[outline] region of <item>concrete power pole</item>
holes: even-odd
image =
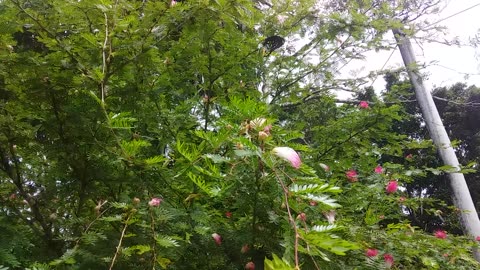
[[[458,160],[437,109],[430,92],[425,87],[416,67],[416,61],[410,41],[403,31],[399,29],[392,30],[396,40],[412,84],[414,88],[417,100],[430,135],[444,164],[460,169]],[[463,174],[458,172],[448,174],[453,194],[453,199],[456,207],[461,210],[460,215],[462,225],[464,228],[464,232],[467,236],[472,237],[480,236],[480,221],[473,202]],[[480,262],[480,252],[475,249],[474,254],[476,260]]]

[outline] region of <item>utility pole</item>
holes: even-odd
[[[415,91],[417,101],[422,112],[423,117],[431,137],[444,164],[448,165],[460,170],[459,163],[444,126],[430,92],[426,89],[416,66],[416,61],[410,41],[403,31],[399,29],[392,29],[410,79]],[[453,199],[455,206],[461,210],[460,217],[464,232],[469,237],[474,238],[480,235],[480,221],[473,202],[467,185],[463,173],[457,172],[452,173],[448,173],[448,175],[453,193]],[[474,256],[480,263],[480,250],[474,249]]]

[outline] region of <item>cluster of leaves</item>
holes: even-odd
[[[370,100],[371,108],[336,104],[331,92],[341,84],[335,77],[341,62],[360,56],[362,50],[382,44],[380,38],[389,26],[399,26],[399,20],[367,15],[375,14],[396,14],[393,7],[379,1],[346,1],[345,8],[324,17],[313,1],[274,1],[272,8],[250,1],[137,1],[125,0],[109,1],[9,0],[0,2],[0,36],[2,65],[0,69],[0,226],[3,232],[0,247],[0,264],[12,269],[242,269],[251,262],[259,269],[379,269],[387,267],[381,257],[369,258],[363,254],[366,248],[374,248],[393,255],[396,267],[403,268],[472,269],[478,266],[468,253],[475,244],[461,237],[440,239],[409,222],[408,209],[433,211],[426,199],[403,191],[387,194],[384,186],[394,178],[404,187],[423,171],[404,161],[408,149],[429,148],[430,144],[398,134],[395,125],[405,120],[401,106],[388,106],[377,99]],[[303,163],[297,170],[271,152],[278,146],[293,148],[300,153]],[[262,41],[273,34],[287,38],[285,46],[273,52],[261,47]],[[350,182],[344,174],[348,169],[358,172],[357,182]],[[299,38],[310,39],[307,44],[298,49],[291,46]],[[309,61],[313,49],[323,61]],[[378,163],[383,163],[383,173],[373,172]],[[363,80],[343,84],[353,88]],[[339,46],[338,39],[347,36]]]

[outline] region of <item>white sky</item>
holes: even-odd
[[[480,86],[480,48],[476,49],[469,46],[457,47],[459,46],[449,46],[437,43],[424,43],[419,46],[412,40],[417,60],[420,64],[427,63],[427,69],[422,71],[428,75],[428,79],[425,82],[428,89],[439,86],[449,86],[459,82],[463,82]],[[457,36],[462,44],[470,44],[469,39],[475,37],[480,28],[480,5],[476,7],[439,23],[438,25],[447,27],[448,34],[445,37],[448,41]],[[392,51],[383,51],[378,53],[372,52],[367,54],[367,61],[359,61],[351,65],[350,70],[365,70],[358,75],[365,75],[372,70],[380,70],[387,60]],[[480,0],[452,0],[446,1],[447,5],[439,14],[428,17],[428,21],[432,23],[480,3]],[[397,49],[390,59],[385,67],[387,69],[402,67],[403,65],[400,53]],[[378,90],[383,90],[385,83],[383,79],[379,77],[375,82],[374,87]],[[466,78],[465,73],[473,74]],[[444,38],[440,36],[435,39]],[[388,37],[393,40],[393,36]]]

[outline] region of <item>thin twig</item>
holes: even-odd
[[[282,187],[284,194],[285,204],[286,206],[289,219],[290,222],[293,227],[295,236],[294,249],[295,265],[295,269],[300,269],[299,265],[298,248],[298,243],[299,235],[295,221],[291,213],[291,212],[288,200],[288,189],[275,170],[274,171],[274,172],[279,182]]]
[[[104,13],[105,21],[105,39],[102,48],[102,71],[101,90],[101,99],[103,104],[105,101],[105,85],[106,71],[107,61],[106,52],[108,41],[109,32],[108,25],[108,17],[106,13]]]
[[[152,270],[155,270],[156,260],[157,257],[156,252],[156,241],[155,224],[155,220],[153,214],[153,209],[150,209],[151,225],[153,240],[154,240],[152,254],[153,252],[153,261]]]
[[[125,222],[125,225],[122,231],[121,236],[119,240],[119,242],[116,248],[116,251],[112,260],[111,264],[109,268],[109,270],[112,270],[117,257],[120,252],[121,247],[123,239],[125,235],[126,230],[128,226],[131,216],[130,214]]]

